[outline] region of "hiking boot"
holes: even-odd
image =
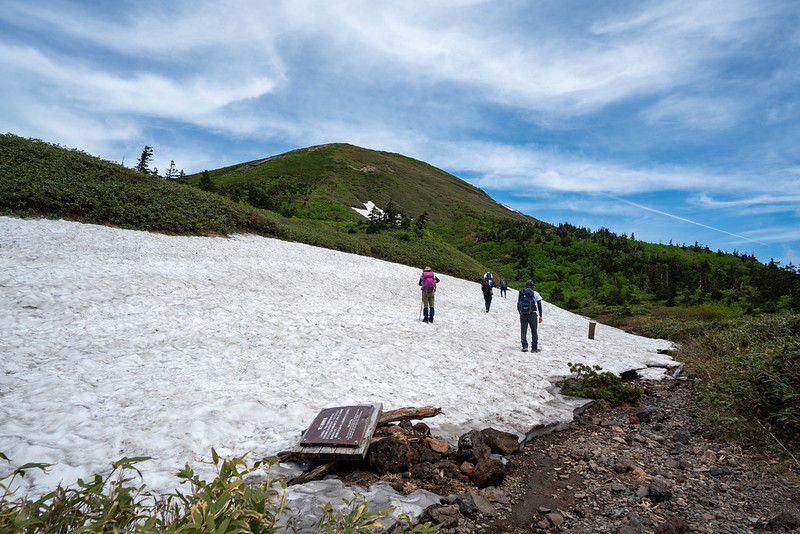
[[[537,353],[541,351],[541,349],[537,348],[533,348],[532,347],[531,352],[535,352]]]
[[[527,352],[528,350],[528,348],[526,347],[522,347],[522,352]]]

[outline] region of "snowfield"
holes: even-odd
[[[179,237],[61,221],[0,217],[0,450],[16,465],[32,462],[53,463],[47,474],[28,472],[18,493],[38,494],[97,472],[108,472],[110,462],[123,457],[149,456],[155,459],[139,465],[149,488],[170,492],[176,485],[175,471],[187,462],[194,466],[209,459],[212,445],[222,457],[249,453],[252,460],[293,448],[317,413],[325,407],[381,403],[384,410],[415,406],[439,406],[444,413],[425,421],[435,433],[455,442],[464,431],[490,427],[524,436],[533,426],[572,420],[572,407],[555,392],[550,381],[569,373],[568,362],[596,365],[616,373],[637,368],[656,376],[677,363],[657,350],[672,348],[668,341],[641,338],[598,323],[594,341],[588,339],[588,319],[544,302],[544,321],[539,327],[541,353],[521,353],[515,290],[504,300],[496,289],[490,313],[485,312],[479,283],[439,274],[434,324],[420,323],[420,269],[306,245],[249,235],[227,238]]]

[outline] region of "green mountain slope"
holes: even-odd
[[[484,266],[443,239],[427,231],[410,232],[403,230],[375,233],[355,232],[332,219],[289,218],[180,183],[140,173],[76,150],[71,150],[38,140],[25,139],[11,134],[0,135],[0,214],[28,217],[60,218],[132,229],[187,235],[225,235],[235,233],[252,233],[305,243],[378,258],[417,267],[430,265],[440,272],[463,278],[475,278],[483,272]],[[340,212],[361,217],[349,208],[341,208]]]
[[[468,233],[481,227],[485,221],[505,218],[521,221],[535,221],[499,204],[481,190],[454,176],[423,162],[397,154],[370,150],[346,144],[330,144],[297,150],[284,154],[212,171],[209,175],[219,193],[236,201],[241,201],[260,208],[305,218],[345,222],[357,222],[364,219],[352,207],[363,209],[365,203],[371,201],[384,210],[390,205],[395,212],[417,220],[424,212],[429,218],[428,227],[441,235],[463,241]],[[202,174],[188,176],[189,183],[199,184]]]

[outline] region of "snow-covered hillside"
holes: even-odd
[[[322,407],[382,403],[385,410],[411,406],[440,406],[444,414],[426,421],[435,433],[454,440],[464,431],[491,427],[523,435],[535,425],[571,419],[571,407],[559,401],[548,380],[568,373],[568,362],[594,363],[614,372],[675,364],[656,350],[671,347],[667,341],[646,339],[598,324],[595,340],[587,339],[588,320],[545,303],[539,353],[521,353],[515,290],[502,300],[496,290],[491,311],[485,314],[479,283],[440,275],[434,324],[420,323],[419,269],[309,246],[249,235],[228,238],[177,237],[68,222],[0,217],[0,449],[17,465],[33,461],[53,464],[46,475],[30,472],[21,491],[38,492],[108,469],[111,460],[146,455],[156,459],[141,465],[145,483],[155,490],[172,490],[177,468],[209,459],[212,445],[223,457],[249,453],[255,459],[292,448]]]

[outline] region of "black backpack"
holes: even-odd
[[[535,306],[533,290],[526,288],[520,292],[518,309],[521,314],[530,314],[535,312]]]
[[[492,283],[490,279],[486,278],[484,278],[482,282],[482,288],[483,292],[490,292],[492,288]]]

